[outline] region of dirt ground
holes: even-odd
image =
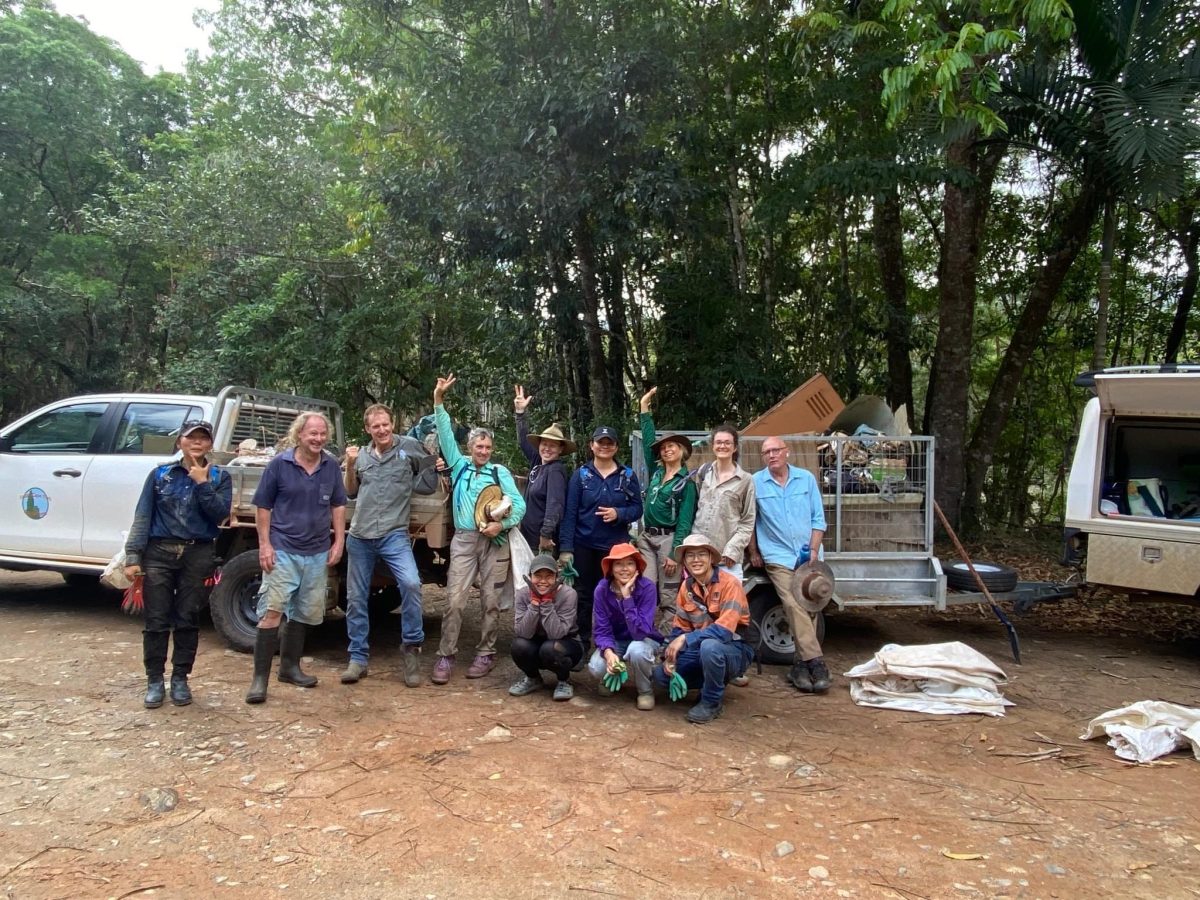
[[[516,671],[507,659],[488,678],[439,686],[403,687],[396,616],[376,617],[370,678],[352,687],[337,682],[345,660],[342,624],[328,624],[309,642],[316,690],[273,684],[267,705],[244,705],[252,661],[223,647],[209,625],[202,633],[192,707],[143,710],[139,622],[121,614],[112,594],[68,588],[54,575],[0,573],[0,890],[9,897],[354,897],[798,897],[1200,897],[1200,763],[1182,753],[1146,767],[1123,764],[1102,741],[1079,742],[1084,723],[1100,712],[1139,699],[1162,699],[1200,707],[1199,611],[1177,606],[1156,620],[1145,606],[1106,596],[1045,607],[1018,621],[1025,664],[1013,665],[1002,628],[973,607],[942,615],[906,611],[837,614],[828,618],[827,657],[839,674],[885,644],[964,640],[1007,669],[1012,707],[1005,718],[929,716],[856,707],[841,677],[826,697],[801,696],[783,682],[781,668],[767,667],[746,688],[731,687],[724,717],[705,728],[684,722],[682,703],[639,713],[629,696],[601,700],[584,674],[570,703],[506,694]],[[432,603],[425,623],[435,641],[440,607]],[[469,617],[463,645],[474,638]]]

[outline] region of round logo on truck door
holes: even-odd
[[[44,518],[49,512],[49,496],[40,488],[35,487],[27,490],[22,496],[21,502],[24,514],[31,519],[38,520]]]

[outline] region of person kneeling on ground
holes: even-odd
[[[604,578],[595,588],[593,631],[596,649],[589,662],[589,672],[598,679],[617,673],[625,662],[631,669],[638,694],[637,705],[641,711],[654,708],[652,673],[655,654],[663,640],[654,623],[658,602],[657,586],[642,574],[648,564],[633,544],[623,543],[614,546],[600,563]],[[602,694],[608,690],[601,685]]]
[[[514,635],[511,646],[513,660],[524,675],[508,689],[511,696],[524,696],[539,690],[544,686],[541,670],[551,670],[558,680],[552,698],[557,701],[569,701],[574,694],[570,679],[571,670],[583,656],[577,623],[577,597],[574,589],[558,581],[557,561],[550,555],[543,553],[532,559],[527,584],[516,591],[514,601]]]
[[[701,688],[700,701],[687,712],[687,721],[704,725],[722,715],[725,685],[745,672],[753,658],[757,642],[746,596],[738,578],[726,570],[717,568],[723,554],[702,535],[693,533],[678,547],[677,556],[687,574],[677,599],[675,619],[662,664],[654,668],[655,681],[668,687],[672,674],[678,673],[690,688]]]

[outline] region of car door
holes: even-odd
[[[66,402],[33,414],[5,431],[0,461],[0,554],[21,557],[72,559],[80,557],[83,526],[83,485],[94,457],[92,453],[102,431],[101,426],[111,405],[108,401]]]
[[[83,555],[96,560],[108,560],[122,547],[148,473],[157,466],[175,457],[175,442],[183,422],[192,419],[207,419],[209,409],[185,401],[153,400],[127,402],[119,411],[111,443],[95,456],[83,484],[83,508],[85,512],[81,543]]]

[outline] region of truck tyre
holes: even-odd
[[[1011,591],[1016,587],[1019,577],[1016,570],[1002,564],[985,561],[973,561],[974,566],[984,584],[989,591],[1000,593]],[[978,591],[978,585],[965,562],[956,562],[944,568],[948,588],[966,592]]]
[[[220,581],[213,589],[210,598],[210,611],[215,628],[231,647],[239,651],[248,653],[254,650],[258,619],[257,598],[262,578],[257,549],[246,551],[236,556],[222,567]]]
[[[789,665],[793,662],[795,644],[787,617],[782,604],[770,586],[764,585],[754,590],[749,598],[751,617],[758,626],[761,636],[759,659],[765,664]],[[823,612],[811,614],[818,641],[823,642],[825,635],[825,618]]]

